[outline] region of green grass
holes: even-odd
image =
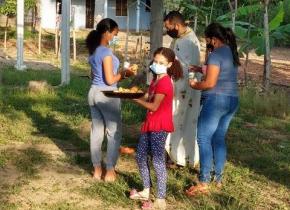
[[[197,171],[190,168],[169,169],[168,174],[168,193],[167,200],[171,209],[283,209],[289,209],[290,185],[290,120],[289,93],[281,90],[276,90],[266,95],[261,94],[253,87],[241,89],[240,108],[230,127],[227,139],[228,147],[228,161],[226,165],[224,180],[224,188],[219,191],[212,185],[213,191],[210,195],[193,198],[186,197],[184,193],[185,189],[197,180]],[[89,109],[87,103],[87,94],[90,85],[88,79],[78,76],[86,71],[76,74],[72,74],[70,85],[65,87],[58,86],[60,82],[60,71],[31,71],[19,72],[10,67],[4,67],[0,89],[0,170],[5,170],[8,165],[13,165],[20,174],[24,181],[10,185],[0,184],[1,193],[17,195],[26,182],[36,177],[43,168],[51,164],[52,160],[48,151],[39,150],[35,145],[42,144],[56,144],[66,155],[56,161],[83,168],[87,174],[90,166],[90,156],[81,154],[81,152],[89,152],[89,142],[88,135],[80,135],[81,125],[88,122],[90,118]],[[79,187],[79,195],[91,199],[99,198],[106,208],[134,208],[139,204],[128,199],[129,190],[133,188],[142,189],[141,180],[136,168],[134,157],[128,156],[122,156],[119,161],[120,165],[127,163],[130,167],[120,171],[118,181],[113,184],[91,182],[88,186]],[[122,101],[122,113],[123,123],[136,129],[136,134],[145,115],[145,110],[129,101]],[[51,87],[39,93],[30,92],[27,88],[29,80],[46,80]],[[63,202],[41,205],[41,209],[75,209],[74,205],[63,198]],[[122,144],[133,146],[137,144],[137,139],[130,133],[125,131]],[[9,199],[0,199],[0,209],[17,209],[19,204],[10,204]],[[22,149],[12,149],[14,145],[30,145]],[[74,148],[74,153],[69,152],[67,148]],[[129,84],[125,82],[121,85],[125,86]],[[4,149],[9,145],[11,149]]]

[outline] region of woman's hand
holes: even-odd
[[[190,79],[189,81],[189,85],[191,88],[195,88],[198,81],[195,77],[194,79]]]
[[[202,67],[195,65],[189,65],[188,68],[189,71],[198,72],[202,73]]]
[[[125,69],[120,71],[121,76],[123,79],[126,78],[130,77],[135,76],[135,72],[131,71],[130,68],[129,69]]]

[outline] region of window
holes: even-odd
[[[56,3],[56,13],[60,15],[62,13],[61,8],[62,10],[62,0],[57,0]]]
[[[127,0],[116,0],[116,16],[127,16]]]
[[[148,12],[150,12],[151,5],[151,0],[146,0],[146,2],[145,2],[147,6],[145,7],[145,11]],[[150,8],[146,7],[149,6]]]

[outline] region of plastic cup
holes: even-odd
[[[125,61],[123,65],[124,69],[128,69],[130,67],[130,63],[126,61]]]
[[[195,75],[195,72],[192,72],[192,71],[188,73],[188,78],[189,80],[194,79]]]

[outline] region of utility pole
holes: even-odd
[[[141,3],[140,5],[140,0],[137,0],[136,9],[136,32],[139,33],[140,29],[140,9]]]
[[[17,0],[17,61],[15,67],[18,70],[25,70],[26,68],[26,66],[24,64],[23,51],[24,33],[24,0]]]
[[[61,25],[61,85],[68,85],[70,81],[70,14],[71,0],[64,0],[66,1],[62,1],[62,6]]]

